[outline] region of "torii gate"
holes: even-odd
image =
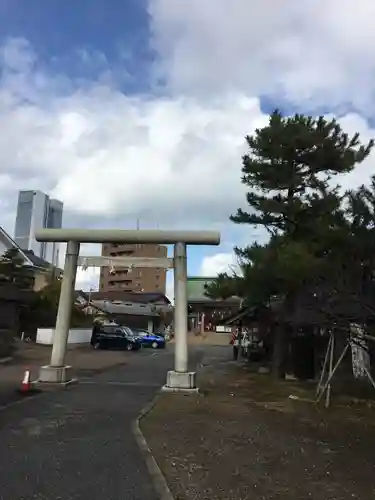
[[[174,273],[174,293],[175,297],[174,312],[175,346],[175,370],[167,372],[165,390],[196,390],[196,373],[188,371],[187,312],[187,257],[186,248],[187,244],[198,245],[220,245],[220,233],[212,231],[173,231],[151,230],[59,229],[41,229],[34,234],[37,241],[46,242],[66,242],[67,246],[63,276],[50,364],[40,368],[39,383],[60,384],[69,384],[72,380],[72,367],[65,365],[71,314],[74,298],[76,274],[79,256],[80,243],[113,243],[174,244],[174,259],[162,259],[167,262],[159,263],[157,267],[170,267],[173,263]],[[121,266],[132,266],[131,258],[121,259]]]

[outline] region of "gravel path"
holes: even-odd
[[[176,498],[180,500],[357,500],[368,500],[375,497],[375,465],[374,452],[375,438],[374,413],[360,417],[354,409],[350,412],[351,419],[338,408],[328,414],[316,410],[309,404],[273,401],[269,393],[264,401],[259,401],[260,394],[255,394],[255,387],[246,390],[246,382],[251,376],[245,373],[244,380],[238,381],[238,364],[228,361],[231,352],[226,348],[217,348],[203,361],[199,381],[207,391],[205,396],[187,398],[178,394],[161,396],[154,410],[142,422],[142,428]]]

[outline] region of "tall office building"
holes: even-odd
[[[32,250],[34,254],[56,266],[58,265],[59,251],[59,245],[56,243],[37,242],[35,238],[35,231],[44,228],[62,228],[63,202],[51,198],[46,194],[40,191],[27,190],[27,191],[19,191],[15,229],[15,242],[23,249]]]
[[[99,292],[117,291],[130,292],[166,293],[166,268],[135,268],[130,270],[126,268],[115,268],[115,272],[111,274],[109,268],[105,267],[101,267]],[[102,256],[111,257],[150,257],[167,258],[167,247],[162,245],[154,244],[103,244],[102,249]]]

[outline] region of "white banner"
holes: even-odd
[[[364,334],[364,329],[360,326],[356,324],[352,324],[350,327],[350,342],[352,357],[352,366],[353,374],[356,379],[368,379],[367,373],[370,373],[371,367],[369,351],[368,345],[366,341],[363,336]]]

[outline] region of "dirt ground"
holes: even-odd
[[[327,410],[312,403],[315,388],[308,385],[302,386],[297,383],[273,381],[269,375],[260,375],[248,372],[240,364],[229,361],[203,367],[199,374],[199,384],[203,391],[203,395],[161,394],[152,412],[141,421],[141,428],[177,500],[311,500],[369,500],[375,497],[375,409],[360,403],[348,405],[348,401],[334,398],[331,409]],[[298,396],[299,400],[291,399],[288,395]]]

